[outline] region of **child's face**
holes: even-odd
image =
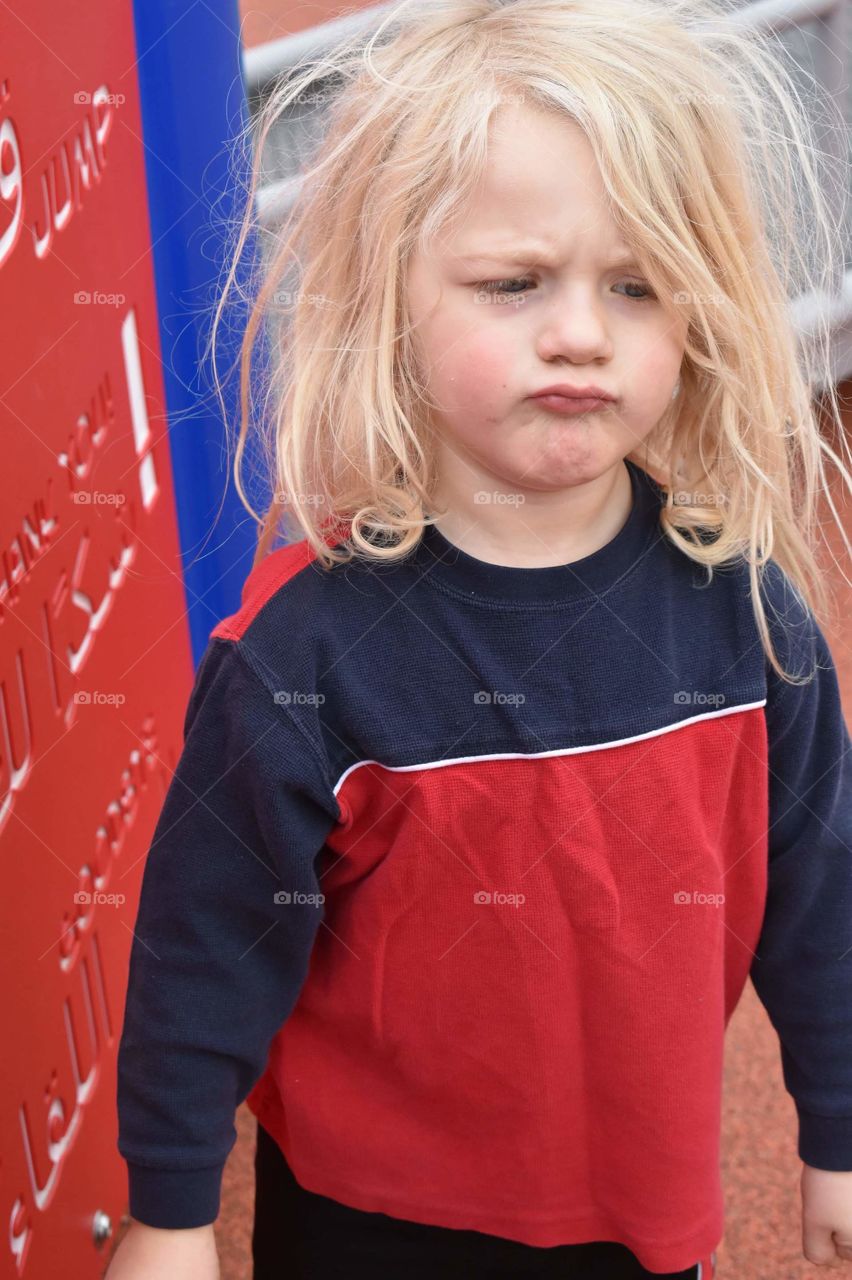
[[[415,342],[430,394],[441,408],[432,416],[439,440],[439,492],[479,489],[484,481],[509,490],[553,491],[598,478],[639,446],[669,405],[683,355],[687,324],[671,317],[651,294],[637,264],[617,265],[616,255],[626,247],[605,203],[603,184],[590,146],[577,126],[519,104],[503,104],[490,140],[487,178],[461,218],[442,236],[431,259],[417,253],[409,264],[408,297]],[[529,397],[552,384],[594,385],[617,396],[615,402],[577,417],[560,416]],[[501,296],[484,302],[480,282],[503,281]],[[523,247],[533,241],[545,242],[540,254]]]

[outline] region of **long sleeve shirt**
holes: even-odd
[[[634,503],[624,526],[605,546],[572,564],[530,569],[485,563],[454,546],[432,525],[402,561],[321,567],[304,541],[273,551],[248,577],[239,610],[213,630],[187,708],[184,745],[148,852],[132,948],[118,1071],[119,1150],[128,1163],[131,1215],[155,1227],[193,1227],[214,1221],[237,1108],[244,1100],[280,1146],[302,1186],[362,1210],[545,1245],[620,1240],[651,1270],[680,1271],[715,1249],[724,1230],[719,1151],[724,1031],[749,976],[778,1034],[785,1085],[797,1106],[800,1158],[821,1169],[852,1169],[852,755],[826,638],[775,561],[762,586],[779,657],[811,681],[795,687],[780,680],[766,659],[754,619],[746,565],[706,573],[662,535],[659,486],[629,461]]]

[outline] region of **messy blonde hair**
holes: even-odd
[[[727,0],[406,0],[387,13],[369,39],[357,35],[279,81],[261,109],[245,215],[213,324],[213,344],[227,294],[237,286],[237,261],[255,228],[255,198],[270,129],[319,80],[338,80],[310,166],[303,168],[297,197],[249,294],[252,304],[240,355],[241,421],[234,462],[236,490],[259,526],[257,564],[281,534],[306,538],[324,569],[359,555],[388,561],[410,553],[429,518],[436,478],[427,389],[421,381],[406,308],[406,266],[415,249],[426,249],[476,188],[486,165],[489,122],[502,101],[520,99],[580,125],[592,147],[618,224],[664,307],[689,321],[678,396],[631,458],[663,487],[662,531],[674,545],[711,574],[721,564],[748,561],[755,618],[766,653],[782,679],[759,589],[764,566],[772,556],[810,609],[824,612],[829,599],[817,559],[818,501],[824,495],[849,548],[825,475],[829,457],[851,490],[852,478],[833,444],[848,454],[831,364],[830,327],[824,315],[801,342],[791,317],[791,298],[836,296],[844,269],[845,172],[838,145],[833,168],[814,131],[817,123],[843,138],[829,98],[802,99],[777,37],[743,22],[741,6]],[[250,425],[276,483],[268,511],[255,512],[245,492],[241,474]],[[259,398],[253,391],[252,357],[262,336],[270,352]]]

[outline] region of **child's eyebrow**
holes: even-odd
[[[455,254],[459,260],[476,262],[485,261],[522,265],[535,261],[548,265],[552,265],[552,260],[547,251],[540,246],[532,244],[528,246],[516,246],[501,252],[487,251]],[[624,249],[611,254],[610,263],[613,267],[637,265],[635,255],[630,249]]]

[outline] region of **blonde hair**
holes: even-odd
[[[388,561],[410,553],[428,519],[435,478],[426,386],[421,383],[406,307],[406,264],[416,248],[426,248],[472,193],[485,169],[490,117],[503,101],[521,99],[580,125],[594,152],[616,221],[662,304],[689,321],[678,396],[632,457],[666,492],[660,527],[675,547],[708,570],[747,560],[757,628],[774,670],[787,679],[774,651],[758,586],[771,556],[810,608],[824,613],[829,599],[817,559],[818,501],[824,495],[850,550],[826,475],[828,457],[851,490],[852,478],[829,437],[848,453],[832,371],[829,324],[824,315],[800,344],[790,313],[793,297],[837,295],[844,268],[845,135],[828,97],[802,97],[775,35],[748,27],[735,0],[405,0],[390,11],[368,41],[357,35],[279,81],[261,111],[246,210],[213,323],[212,348],[227,296],[238,284],[237,262],[255,226],[255,198],[271,127],[320,80],[338,80],[310,166],[303,170],[298,195],[249,294],[252,304],[239,358],[241,419],[234,463],[236,490],[260,528],[256,564],[280,535],[305,537],[325,569],[359,555]],[[250,426],[274,481],[275,497],[262,515],[253,510],[241,479]],[[261,338],[270,345],[260,399],[253,391],[252,357]],[[835,166],[817,140],[817,124],[838,138]]]

